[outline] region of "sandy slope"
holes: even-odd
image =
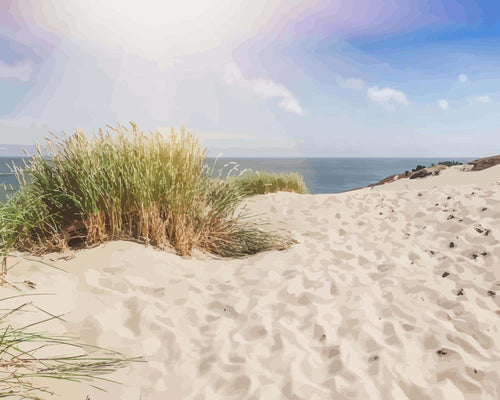
[[[36,298],[36,304],[54,313],[67,312],[66,323],[51,323],[52,330],[78,332],[85,342],[118,350],[132,356],[143,355],[150,362],[131,366],[112,376],[125,383],[121,385],[104,384],[111,391],[106,394],[85,385],[52,385],[67,399],[120,399],[125,400],[194,399],[500,399],[500,177],[500,165],[480,172],[463,172],[456,166],[435,177],[404,181],[337,195],[300,195],[284,193],[255,197],[248,202],[249,210],[271,220],[271,227],[289,230],[298,242],[289,251],[264,253],[241,260],[218,260],[199,254],[189,260],[129,242],[117,242],[77,253],[75,260],[55,260],[57,255],[43,257],[70,272],[62,272],[25,260],[10,272],[11,282],[28,278],[38,286],[29,293],[57,293]],[[16,292],[2,288],[2,297]]]

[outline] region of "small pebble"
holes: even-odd
[[[437,351],[437,354],[441,356],[448,354],[444,349],[441,349]]]
[[[488,295],[492,297],[496,295],[496,292],[491,290],[490,289],[487,293]]]
[[[462,287],[457,294],[457,296],[461,296],[464,295],[464,292]]]
[[[448,272],[444,272],[442,275],[443,279],[444,278],[450,275],[450,273]]]
[[[454,242],[450,242],[449,246],[450,248],[454,248],[455,246]]]

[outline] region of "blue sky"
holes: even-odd
[[[134,120],[147,131],[182,126],[197,133],[212,155],[222,152],[225,156],[372,156],[379,157],[444,156],[477,157],[500,154],[500,1],[349,0],[345,1],[256,0],[251,2],[235,0],[194,1],[114,0],[65,1],[5,0],[0,7],[0,144],[31,144],[44,139],[48,131],[72,133],[76,128],[91,133],[104,126]]]

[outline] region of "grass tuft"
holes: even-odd
[[[77,343],[70,336],[31,332],[31,328],[51,320],[60,318],[34,306],[31,302],[27,302],[0,315],[0,398],[9,398],[41,400],[54,394],[43,384],[46,379],[52,379],[75,382],[93,381],[97,380],[115,382],[103,377],[134,361],[144,361],[139,358],[125,358],[119,353]],[[6,322],[18,314],[27,312],[41,312],[49,316],[36,322],[20,327],[14,327]]]
[[[309,193],[302,176],[297,173],[273,173],[262,171],[254,171],[246,170],[237,177],[232,179],[236,185],[242,192],[246,196],[250,196],[260,194],[275,193],[279,191],[293,192],[302,194]]]
[[[284,248],[284,239],[241,223],[235,211],[246,195],[260,192],[270,184],[269,191],[284,190],[303,192],[307,189],[298,175],[258,174],[236,179],[213,178],[210,170],[203,165],[207,152],[192,133],[172,129],[168,138],[158,132],[145,134],[132,122],[130,128],[120,125],[97,133],[90,138],[80,131],[55,144],[48,140],[49,156],[42,156],[40,149],[25,167],[16,169],[20,189],[0,209],[0,256],[5,256],[11,248],[33,252],[57,251],[76,246],[93,245],[116,239],[132,239],[161,248],[172,246],[183,256],[196,247],[224,256],[251,254],[264,250]]]

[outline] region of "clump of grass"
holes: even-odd
[[[255,172],[247,170],[234,179],[236,186],[241,190],[244,195],[248,196],[260,194],[273,193],[280,191],[294,192],[302,194],[309,193],[302,176],[297,173],[272,173],[264,171],[257,171]]]
[[[43,157],[40,149],[27,166],[16,170],[21,189],[0,210],[0,255],[4,255],[12,247],[22,250],[54,251],[78,244],[92,245],[115,239],[132,239],[161,248],[171,245],[182,255],[187,255],[195,246],[228,257],[233,252],[237,256],[275,248],[283,249],[284,241],[275,236],[240,222],[235,210],[244,198],[239,181],[210,178],[210,172],[203,165],[206,153],[194,135],[183,130],[176,132],[173,128],[167,139],[160,132],[145,134],[132,122],[131,129],[121,126],[102,131],[89,138],[81,131],[55,144],[47,138],[50,157]]]
[[[444,165],[449,167],[453,166],[462,165],[464,164],[462,162],[454,161],[440,161],[442,162],[438,162],[437,165]],[[431,165],[434,166],[434,164]]]
[[[139,358],[124,358],[122,354],[76,343],[73,337],[43,333],[31,333],[31,328],[51,320],[61,318],[34,306],[31,302],[27,302],[0,315],[0,398],[15,398],[41,400],[42,396],[55,394],[42,384],[44,379],[53,379],[66,381],[79,382],[97,380],[113,382],[103,376],[111,373],[133,361],[143,361]],[[15,328],[6,321],[24,312],[43,312],[49,317],[27,325]],[[11,297],[2,299],[0,301],[12,299]]]
[[[433,167],[437,165],[444,165],[448,167],[459,165],[463,165],[463,163],[462,162],[454,161],[441,161],[436,164],[432,163],[429,167]],[[413,170],[412,168],[412,172],[415,172],[425,168],[427,167],[423,165],[417,165]]]
[[[422,169],[426,168],[426,166],[422,165],[417,165],[413,170],[412,168],[412,172],[416,172]]]

